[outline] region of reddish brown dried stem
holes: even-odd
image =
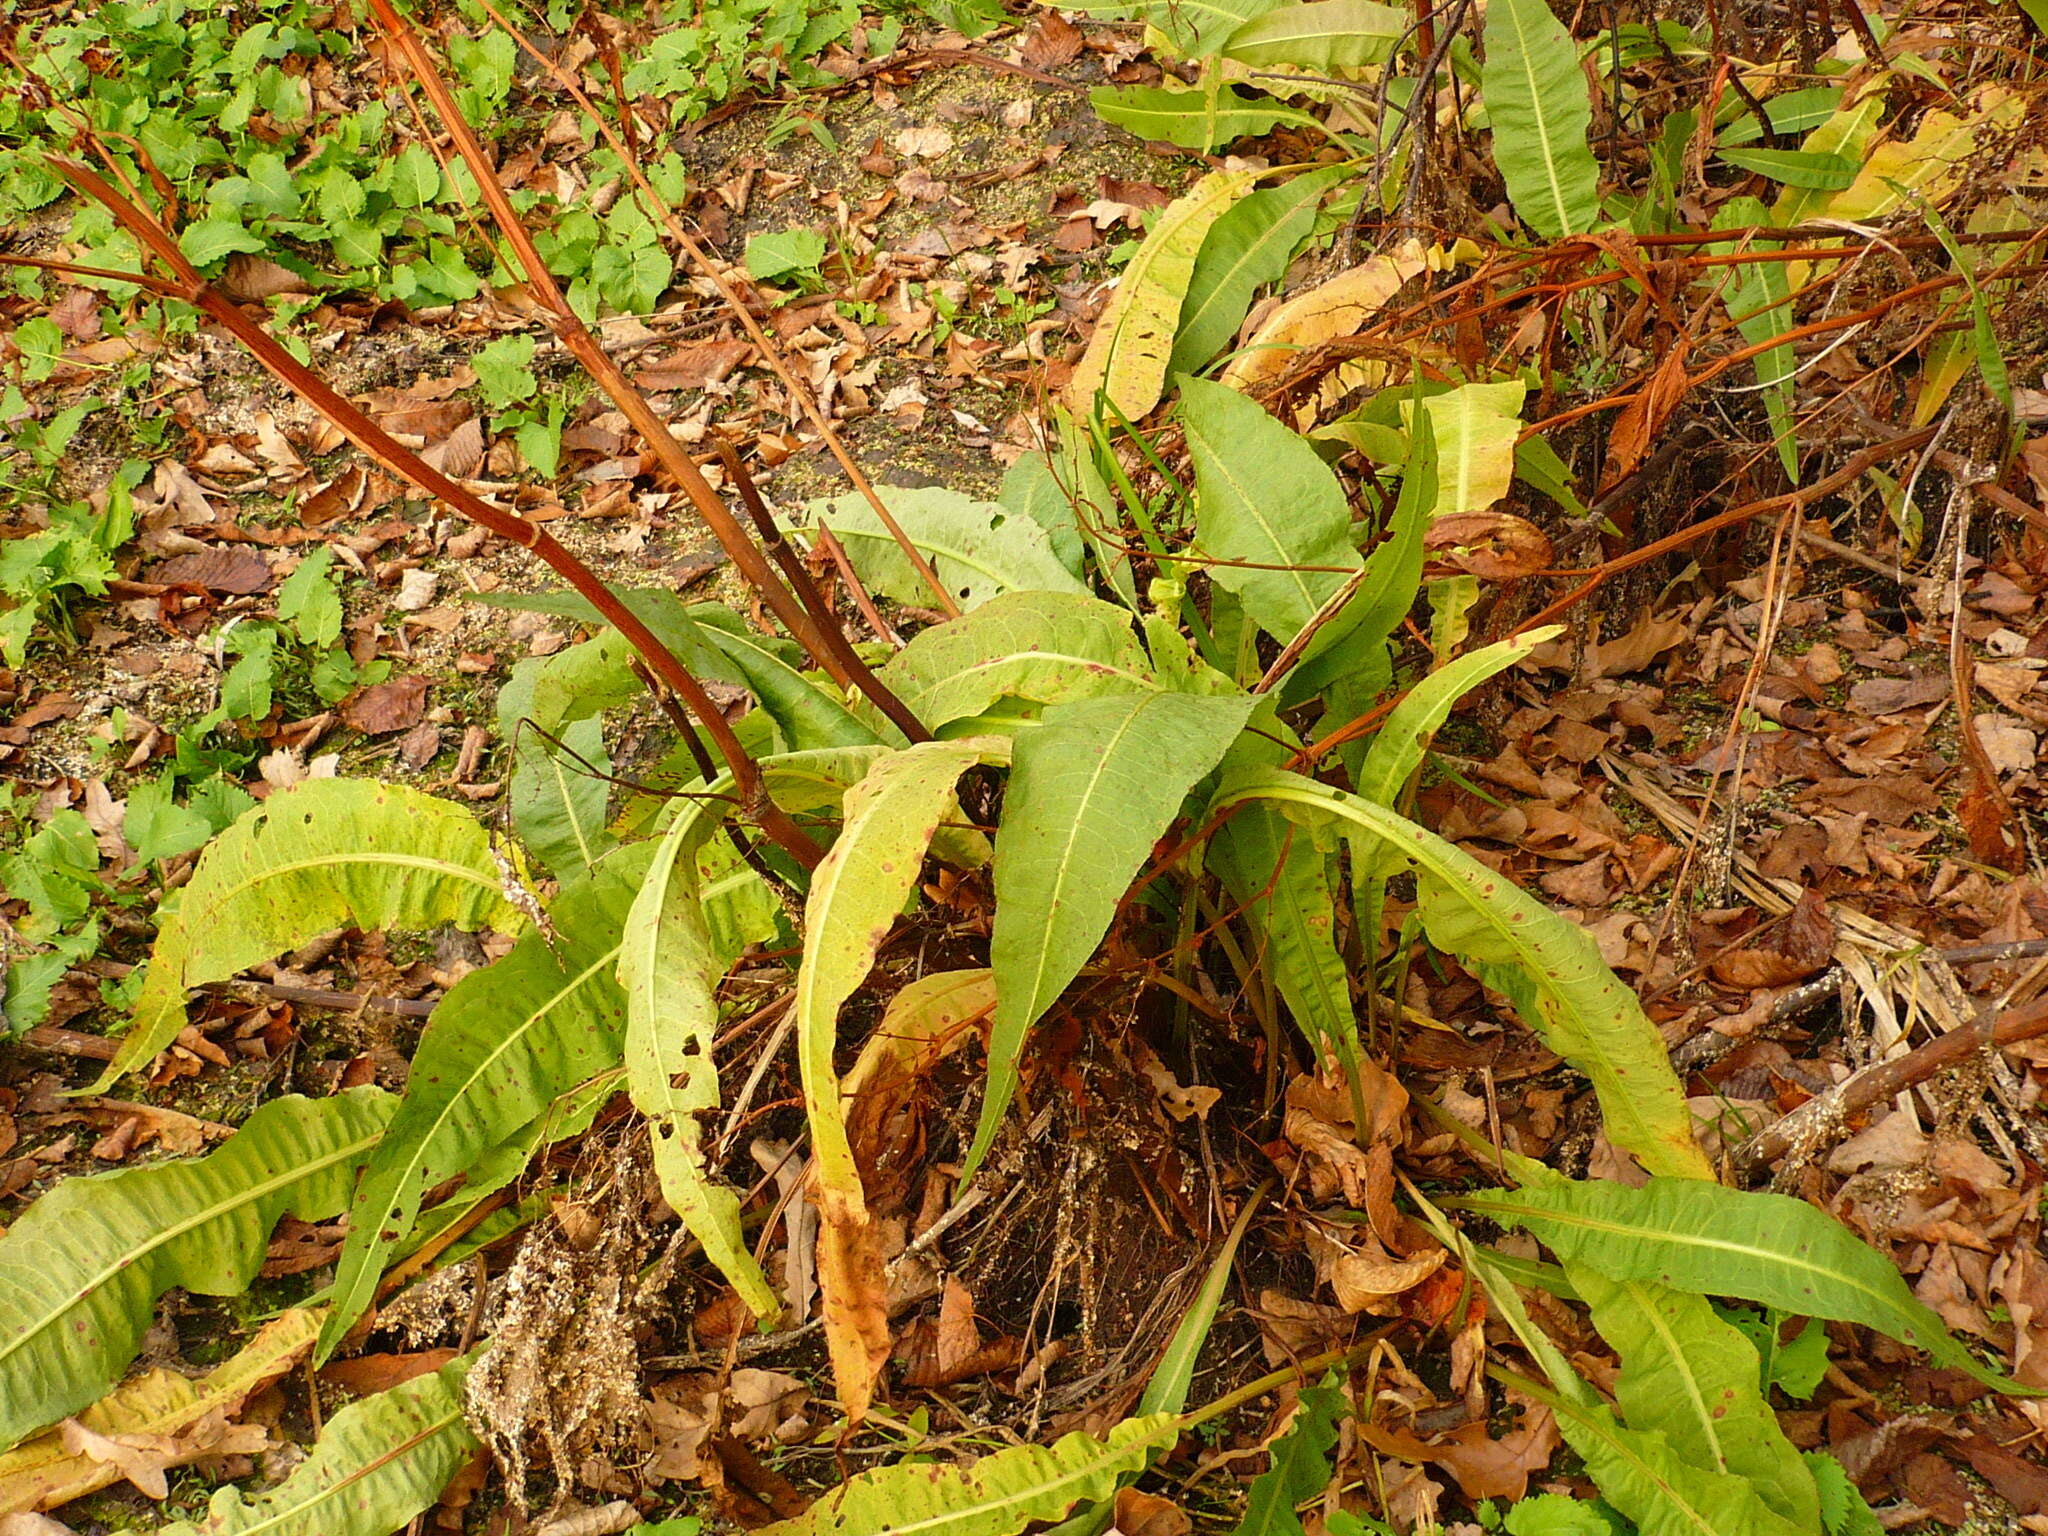
[[[579,105],[620,158],[640,194],[657,213],[688,259],[711,281],[772,370],[804,412],[857,491],[865,499],[948,618],[960,617],[961,611],[924,554],[902,528],[824,414],[813,392],[790,370],[773,338],[764,330],[722,269],[713,262],[647,180],[635,147],[619,138],[573,77],[559,62],[540,51],[487,0],[478,0],[483,11]],[[388,0],[371,0],[383,18]],[[877,632],[887,639],[894,636],[877,619]]]
[[[50,156],[49,164],[78,191],[104,206],[175,278],[175,296],[201,310],[239,341],[272,374],[306,400],[365,453],[468,520],[535,553],[625,636],[656,676],[684,702],[703,724],[730,768],[744,803],[767,835],[807,868],[815,867],[823,853],[766,794],[758,769],[704,689],[665,645],[612,592],[607,585],[539,525],[489,504],[394,440],[365,413],[304,366],[232,302],[209,285],[186,258],[169,232],[150,214],[81,162]]]

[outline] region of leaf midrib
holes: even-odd
[[[1246,515],[1267,539],[1269,553],[1277,564],[1287,565],[1289,554],[1274,527],[1258,509],[1256,501],[1231,465],[1229,456],[1217,447],[1206,433],[1194,428],[1190,422],[1188,432],[1190,443],[1199,438],[1208,449],[1212,472],[1227,483],[1236,495]],[[1321,605],[1301,572],[1290,568],[1282,571],[1246,572],[1247,576],[1284,576],[1294,583],[1309,616],[1315,614]],[[1305,619],[1295,623],[1297,630]],[[1226,568],[1217,567],[1219,574]]]
[[[380,865],[422,869],[478,885],[503,901],[496,880],[466,866],[410,854],[360,851],[325,855],[267,865],[216,893],[204,893],[204,911],[191,917],[213,916],[223,907],[260,884],[313,869],[330,868],[339,865]]]
[[[257,1203],[275,1192],[348,1159],[374,1145],[384,1136],[385,1126],[372,1131],[311,1162],[296,1164],[253,1186],[240,1186],[231,1200],[214,1203],[186,1219],[154,1232],[146,1242],[127,1250],[118,1261],[101,1270],[65,1300],[10,1343],[0,1344],[0,1361],[4,1361],[60,1321],[66,1313],[89,1302],[116,1273],[135,1264],[196,1227],[239,1208]]]

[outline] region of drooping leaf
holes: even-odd
[[[624,920],[653,848],[644,844],[620,849],[561,892],[549,911],[553,933],[529,932],[498,962],[467,974],[441,999],[416,1050],[406,1094],[363,1179],[340,1260],[320,1349],[323,1359],[330,1354],[369,1303],[392,1246],[410,1229],[425,1190],[467,1169],[476,1158],[530,1122],[558,1096],[621,1060],[625,1002],[615,976]]]
[[[1055,556],[1046,530],[1032,519],[940,487],[884,488],[886,505],[963,610],[970,609],[1005,591],[1085,592],[1085,587]],[[860,574],[877,592],[901,602],[928,605],[933,596],[864,497],[850,494],[809,506],[809,521],[827,525],[845,547]]]
[[[130,1030],[94,1090],[147,1063],[184,1027],[186,989],[233,976],[334,928],[422,929],[446,923],[465,929],[518,930],[524,922],[505,899],[486,834],[473,816],[460,806],[402,786],[347,779],[315,779],[276,794],[232,825],[203,853],[175,908],[161,925]]]
[[[882,680],[929,728],[978,715],[1002,698],[1014,697],[1045,705],[1106,694],[1147,691],[1157,687],[1148,658],[1132,631],[1130,613],[1092,597],[1070,593],[1020,592],[1000,595],[959,619],[925,628],[879,672]]]
[[[1741,1477],[1696,1466],[1678,1453],[1663,1433],[1624,1428],[1605,1404],[1525,1385],[1531,1396],[1553,1408],[1562,1437],[1578,1453],[1606,1501],[1627,1517],[1644,1536],[1811,1536],[1812,1527],[1795,1524],[1766,1504],[1756,1489]]]
[[[1354,882],[1410,868],[1416,876],[1418,911],[1431,944],[1459,959],[1492,989],[1505,995],[1540,1038],[1593,1082],[1610,1138],[1654,1172],[1678,1176],[1670,1182],[1711,1179],[1711,1169],[1692,1137],[1691,1120],[1660,1037],[1633,993],[1606,967],[1590,934],[1553,912],[1468,854],[1381,806],[1336,788],[1281,771],[1249,774],[1228,787],[1211,812],[1241,801],[1265,801],[1338,821],[1352,846]]]
[[[1211,579],[1237,595],[1256,624],[1283,643],[1293,638],[1362,562],[1350,542],[1350,509],[1336,477],[1304,440],[1276,421],[1257,403],[1219,383],[1187,378],[1182,383],[1183,422],[1196,474],[1197,541],[1203,554],[1231,563],[1211,567]]]
[[[1375,736],[1354,787],[1360,797],[1391,809],[1408,779],[1420,766],[1429,745],[1460,699],[1488,679],[1516,664],[1538,646],[1562,634],[1562,626],[1547,626],[1474,651],[1435,670],[1415,686],[1395,708]]]
[[[227,1360],[197,1379],[166,1369],[152,1369],[77,1413],[77,1423],[97,1436],[160,1436],[169,1442],[211,1415],[230,1416],[257,1390],[289,1369],[312,1346],[319,1329],[318,1312],[294,1307],[264,1325],[250,1341]],[[0,1456],[0,1517],[20,1512],[50,1509],[123,1480],[119,1465],[66,1447],[62,1428],[49,1430]],[[194,1460],[205,1454],[206,1438],[194,1440]]]
[[[1855,183],[1826,201],[1825,216],[1855,223],[1873,223],[1915,197],[1938,208],[1962,186],[1968,163],[1986,141],[2024,119],[2028,111],[2021,96],[2002,85],[1985,85],[1970,95],[1959,114],[1932,109],[1917,121],[1912,139],[1884,141],[1861,156]]]
[[[928,742],[882,757],[846,795],[843,830],[813,875],[805,912],[805,944],[792,1004],[815,1170],[816,1200],[823,1223],[816,1248],[826,1331],[839,1399],[850,1419],[858,1421],[867,1409],[875,1378],[890,1346],[881,1255],[848,1133],[834,1056],[839,1009],[871,970],[877,949],[917,884],[926,848],[955,803],[955,783],[969,765],[1008,756],[1007,744],[989,737],[956,742]]]
[[[1018,1059],[1026,1032],[1063,991],[1102,938],[1121,896],[1197,781],[1216,765],[1257,702],[1252,698],[1157,692],[1080,700],[1049,706],[1038,724],[1020,732],[996,844],[997,912],[989,951],[1000,995],[989,1050],[989,1077],[968,1167],[979,1166],[1014,1092]]]
[[[1290,297],[1268,313],[1219,375],[1220,382],[1247,394],[1286,373],[1306,349],[1360,333],[1406,283],[1426,269],[1426,256],[1419,242],[1408,241],[1394,251],[1370,257],[1337,276]]]
[[[1232,33],[1222,50],[1225,56],[1253,66],[1291,65],[1318,72],[1385,63],[1414,26],[1412,14],[1374,0],[1309,0],[1268,10]]]
[[[1334,1376],[1327,1376],[1320,1384],[1300,1390],[1294,1417],[1285,1434],[1271,1444],[1269,1468],[1254,1480],[1247,1499],[1245,1516],[1231,1536],[1304,1536],[1296,1507],[1324,1492],[1334,1474],[1328,1457],[1339,1436],[1339,1420],[1349,1412],[1345,1397]]]
[[[1178,1434],[1179,1418],[1164,1414],[1123,1420],[1101,1438],[1075,1431],[1047,1447],[1030,1445],[1008,1448],[962,1466],[908,1463],[861,1472],[813,1504],[803,1516],[764,1528],[758,1536],[1012,1536],[1033,1522],[1059,1519],[1080,1502],[1110,1498],[1122,1477],[1139,1471]]]
[[[1473,1196],[1470,1205],[1506,1225],[1525,1227],[1562,1259],[1618,1280],[1649,1280],[1687,1292],[1742,1297],[1795,1314],[1860,1324],[1923,1350],[1938,1363],[2004,1392],[2023,1390],[1979,1362],[1909,1290],[1892,1263],[1822,1211],[1790,1197],[1730,1189],[1705,1180],[1654,1177],[1640,1189],[1609,1182],[1550,1181],[1514,1192],[1492,1191]]]
[[[1090,103],[1100,118],[1144,140],[1168,142],[1183,148],[1207,151],[1240,138],[1265,134],[1280,122],[1314,123],[1307,113],[1264,95],[1245,96],[1227,88],[1217,91],[1139,86],[1119,87],[1103,86],[1090,91]]]
[[[1254,181],[1254,172],[1210,172],[1160,213],[1136,255],[1129,261],[1069,383],[1064,399],[1083,418],[1095,413],[1098,393],[1130,420],[1137,421],[1156,405],[1164,390],[1176,332],[1202,244],[1218,218]]]
[[[610,786],[604,776],[612,767],[604,744],[602,722],[594,716],[564,724],[559,747],[530,731],[520,732],[508,794],[514,826],[529,850],[550,870],[561,876],[579,875],[617,844],[605,824]]]
[[[469,1363],[466,1358],[345,1407],[328,1422],[308,1457],[277,1488],[248,1499],[232,1485],[214,1492],[205,1518],[164,1526],[155,1536],[388,1536],[431,1505],[478,1446],[464,1421],[460,1387]]]
[[[1335,911],[1328,853],[1318,845],[1312,831],[1291,821],[1276,807],[1254,804],[1242,808],[1213,836],[1206,859],[1237,903],[1258,945],[1257,958],[1267,965],[1287,1007],[1310,1041],[1342,1063],[1358,1056],[1357,1030],[1346,966],[1336,944]]]
[[[1582,1266],[1566,1263],[1566,1275],[1591,1308],[1595,1327],[1620,1357],[1622,1369],[1613,1389],[1629,1430],[1661,1432],[1677,1455],[1697,1466],[1747,1480],[1771,1509],[1802,1529],[1814,1530],[1820,1522],[1815,1481],[1762,1395],[1757,1349],[1732,1326],[1718,1318],[1705,1298],[1642,1280],[1612,1281]]]
[[[1256,289],[1281,278],[1294,251],[1310,233],[1321,198],[1346,172],[1342,165],[1302,174],[1284,185],[1255,191],[1234,203],[1216,220],[1202,244],[1183,305],[1168,373],[1188,373],[1199,369],[1227,345],[1244,320]]]
[[[90,1404],[121,1376],[151,1323],[154,1300],[173,1285],[205,1295],[235,1296],[256,1277],[273,1227],[287,1212],[307,1221],[328,1220],[345,1209],[357,1170],[367,1161],[392,1117],[394,1101],[379,1089],[361,1087],[322,1101],[286,1096],[258,1108],[232,1138],[202,1158],[63,1180],[0,1236],[0,1446]]]
[[[1577,46],[1545,0],[1498,0],[1486,10],[1483,27],[1484,59],[1480,87],[1492,125],[1495,158],[1516,214],[1540,235],[1554,239],[1591,230],[1599,218],[1599,170],[1587,141],[1591,112],[1586,80],[1579,66]]]
[[[713,1049],[718,1023],[717,985],[744,942],[767,938],[775,931],[771,913],[754,931],[732,935],[724,946],[715,941],[698,878],[698,846],[713,828],[711,819],[686,805],[656,849],[626,919],[616,968],[626,1001],[625,1059],[633,1104],[648,1118],[656,1172],[669,1205],[758,1318],[774,1316],[780,1307],[744,1237],[738,1192],[714,1181],[703,1157],[699,1113],[719,1108],[720,1090]]]
[[[1424,400],[1421,408],[1429,413],[1434,434],[1437,495],[1434,507],[1435,516],[1483,510],[1508,493],[1515,469],[1515,447],[1521,424],[1518,418],[1526,388],[1521,381],[1466,384]]]

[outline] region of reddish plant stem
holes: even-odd
[[[713,262],[647,180],[636,148],[620,139],[572,76],[559,62],[540,51],[489,2],[479,0],[480,8],[574,100],[621,159],[638,192],[659,217],[690,261],[711,281],[772,370],[802,409],[857,491],[865,499],[948,618],[959,618],[961,611],[927,559],[903,529],[848,450],[816,400],[815,394],[790,370],[779,347],[756,318],[725,272]],[[895,640],[893,632],[877,618],[872,620],[881,638]],[[387,0],[371,0],[383,16]],[[611,66],[616,51],[608,50],[607,64]],[[622,118],[629,115],[622,95]],[[863,606],[863,616],[868,617],[872,607]]]
[[[104,207],[176,277],[176,296],[204,312],[245,347],[272,374],[295,391],[370,457],[472,522],[535,553],[625,636],[656,676],[682,700],[701,721],[730,768],[745,805],[767,835],[806,868],[815,868],[823,853],[766,794],[758,769],[704,689],[665,645],[617,597],[604,582],[538,524],[490,505],[395,441],[367,415],[303,365],[222,293],[210,286],[183,255],[174,238],[153,217],[80,162],[50,156],[49,163],[77,190]]]
[[[510,246],[530,288],[562,344],[627,417],[672,480],[680,486],[735,565],[793,636],[811,639],[809,618],[761,551],[654,408],[632,384],[572,310],[513,207],[481,145],[417,35],[385,0],[370,0],[383,28],[402,54],[469,169],[500,233]]]
[[[721,434],[716,437],[717,452],[766,549],[815,621],[816,629],[830,656],[827,667],[842,688],[857,688],[913,743],[931,740],[930,733],[904,703],[871,670],[851,645],[830,607],[783,534],[733,444]]]

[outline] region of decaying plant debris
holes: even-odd
[[[2039,244],[2048,231],[2039,7],[1554,14],[1544,3],[1134,5],[1086,15],[949,0],[913,14],[727,0],[670,16],[278,3],[245,17],[56,6],[15,23],[0,121],[9,541],[0,547],[0,889],[9,1030],[0,1098],[0,1530],[652,1532],[1457,1532],[1856,1536],[1880,1529],[2048,1529],[2048,1262],[2041,1250],[2048,903],[2040,857],[2048,390]]]

